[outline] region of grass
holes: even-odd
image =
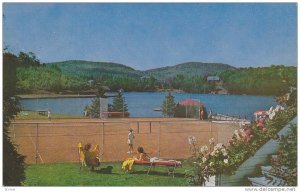
[[[21,111],[16,117],[16,119],[48,119],[48,116],[47,115],[43,115],[36,113],[38,112],[32,111]],[[82,116],[69,115],[61,114],[52,114],[51,112],[51,118],[59,119],[60,118],[85,118]]]
[[[187,169],[186,165],[177,169],[175,174],[175,178],[167,175],[167,167],[156,167],[147,175],[148,166],[134,166],[134,172],[130,173],[125,173],[121,168],[121,163],[102,163],[100,167],[95,169],[95,171],[91,171],[85,167],[81,169],[78,164],[66,163],[61,163],[59,164],[49,164],[27,165],[26,168],[26,179],[24,183],[25,186],[186,186],[187,184],[185,178],[185,170]],[[108,166],[113,166],[112,173],[106,173]]]

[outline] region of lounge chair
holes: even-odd
[[[168,160],[155,158],[151,158],[150,161],[144,161],[136,160],[134,161],[134,165],[140,165],[149,166],[147,173],[148,175],[149,173],[153,167],[158,166],[163,166],[168,168],[168,175],[172,175],[174,179],[175,175],[176,168],[181,167],[182,165],[180,161],[172,160]]]

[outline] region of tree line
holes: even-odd
[[[17,82],[16,86],[18,94],[33,93],[38,90],[43,90],[57,93],[67,91],[77,93],[94,88],[88,81],[93,80],[97,85],[108,86],[112,91],[116,91],[122,89],[129,92],[134,91],[140,92],[145,91],[154,91],[170,89],[176,89],[191,93],[209,93],[217,90],[216,82],[212,81],[207,81],[206,76],[196,75],[193,76],[180,74],[161,80],[156,79],[154,76],[143,76],[120,74],[121,73],[111,71],[110,74],[104,73],[97,76],[89,75],[74,76],[68,73],[62,72],[58,65],[46,65],[40,62],[32,52],[28,53],[20,52],[18,56],[14,56],[16,61],[17,71]],[[211,75],[218,75],[223,83],[223,87],[227,89],[232,94],[269,95],[279,95],[287,91],[290,86],[296,86],[297,73],[296,72],[296,67],[289,67],[280,65],[278,66],[251,68],[239,68],[231,69]]]
[[[17,58],[17,92],[20,94],[29,93],[33,93],[38,90],[42,90],[59,93],[66,90],[76,92],[87,90],[94,88],[87,81],[93,80],[97,84],[108,86],[112,91],[116,91],[120,89],[123,89],[129,92],[134,91],[140,92],[145,91],[156,91],[160,89],[179,89],[188,92],[195,92],[204,93],[210,91],[213,87],[201,76],[196,76],[190,77],[179,75],[161,82],[152,76],[144,76],[140,77],[134,76],[115,74],[106,74],[98,76],[97,77],[84,75],[80,76],[75,76],[64,74],[58,65],[50,65],[48,66],[39,62],[33,53],[28,54],[21,52],[18,56],[14,56]]]
[[[235,94],[241,94],[264,95],[272,95],[279,96],[289,91],[289,87],[296,87],[297,76],[297,72],[296,67],[289,67],[281,65],[276,66],[267,67],[251,68],[253,67],[247,68],[241,68],[239,69],[226,71],[219,74],[224,83],[224,85],[230,93]]]
[[[61,71],[57,66],[45,67],[41,66],[19,67],[17,70],[17,88],[19,93],[31,93],[37,90],[43,90],[57,93],[64,90],[70,90],[75,92],[83,89],[87,86],[87,83],[80,78],[64,75]]]

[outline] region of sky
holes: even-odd
[[[33,52],[42,63],[70,60],[80,60],[114,62],[124,64],[138,70],[143,70],[193,61],[215,63],[223,63],[238,67],[257,67],[283,64],[281,65],[297,66],[297,3],[291,3],[162,3],[53,3],[3,3],[3,46],[17,55],[20,51],[27,52]]]

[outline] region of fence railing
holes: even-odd
[[[100,121],[68,122],[13,122],[10,126],[10,135],[17,148],[20,153],[26,156],[25,162],[30,164],[37,163],[75,162],[79,160],[77,145],[80,141],[83,144],[90,143],[93,145],[98,144],[101,149],[102,161],[108,162],[121,161],[128,157],[131,157],[136,154],[127,154],[128,146],[127,142],[128,132],[131,127],[134,131],[135,136],[134,143],[134,149],[136,150],[138,146],[142,146],[150,156],[155,156],[179,159],[185,159],[191,155],[190,148],[188,141],[188,136],[194,136],[200,145],[208,144],[209,138],[214,138],[216,142],[226,144],[228,139],[232,137],[234,130],[240,129],[240,124],[234,122],[220,123],[208,121],[191,120],[157,121],[146,120],[144,121],[123,121]]]

